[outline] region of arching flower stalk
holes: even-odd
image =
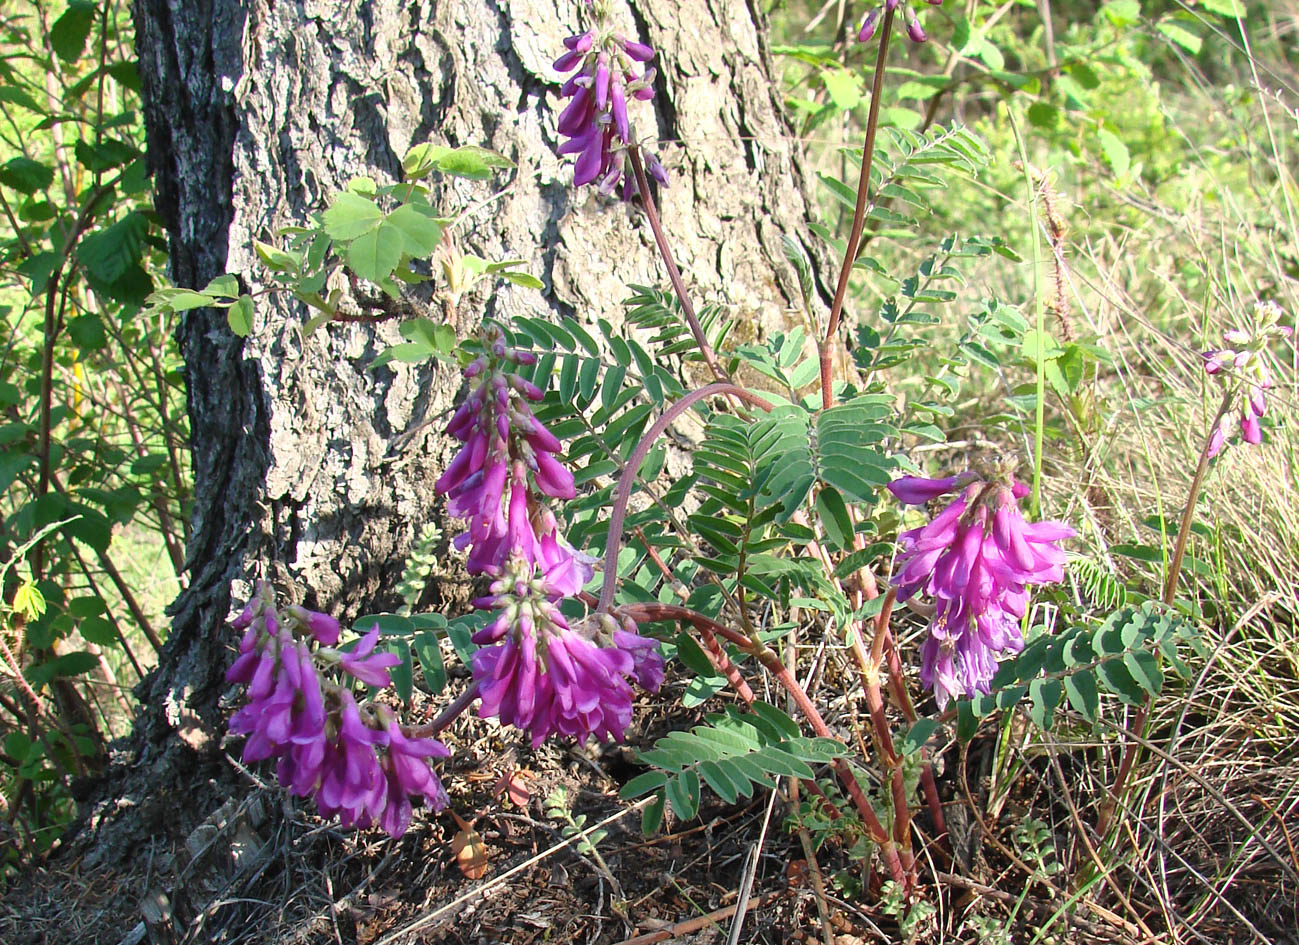
[[[226,675],[228,681],[247,685],[248,702],[230,719],[229,731],[248,736],[241,758],[247,764],[275,757],[279,782],[296,796],[315,795],[317,805],[324,816],[337,816],[345,826],[362,828],[376,824],[395,838],[404,835],[412,816],[411,794],[418,795],[435,811],[447,805],[447,795],[427,759],[450,754],[443,744],[432,738],[408,738],[388,707],[370,699],[358,704],[350,686],[324,676],[329,669],[380,689],[392,685],[388,671],[400,661],[395,654],[374,652],[378,637],[377,625],[349,652],[332,648],[341,635],[337,619],[296,606],[278,609],[271,586],[260,580],[254,596],[232,625],[243,632],[239,656]]]
[[[1017,503],[1029,490],[1009,477],[1009,470],[988,480],[973,471],[939,480],[908,476],[891,483],[889,489],[902,503],[916,505],[956,491],[957,497],[927,525],[900,534],[902,549],[895,578],[900,601],[922,592],[934,597],[936,608],[922,652],[921,682],[934,690],[940,708],[958,694],[988,693],[1000,656],[1021,651],[1025,645],[1019,628],[1029,600],[1028,585],[1062,581],[1065,554],[1058,545],[1076,533],[1062,522],[1025,523]]]
[[[656,641],[638,635],[633,627],[619,627],[593,618],[573,628],[560,611],[559,601],[576,595],[593,576],[595,559],[573,548],[560,533],[556,518],[543,497],[563,499],[575,496],[572,476],[557,459],[560,443],[533,415],[527,401],[539,401],[543,392],[513,372],[518,365],[535,363],[534,355],[508,347],[500,327],[488,325],[483,332],[483,353],[463,371],[476,385],[447,428],[464,445],[435,487],[450,496],[450,513],[471,519],[469,530],[455,540],[457,547],[469,549],[468,570],[494,576],[490,594],[474,602],[478,607],[497,611],[496,619],[475,636],[474,676],[481,694],[480,714],[529,731],[535,746],[551,735],[620,740],[630,722],[633,692],[628,680],[655,691],[663,679],[663,661]]]
[[[561,86],[560,95],[572,99],[558,119],[558,132],[568,139],[558,149],[560,154],[575,154],[574,183],[579,186],[595,182],[602,193],[611,194],[622,184],[622,199],[629,200],[639,191],[634,175],[625,172],[626,154],[629,147],[640,146],[650,175],[662,185],[668,184],[668,174],[655,155],[637,142],[628,113],[628,100],[649,101],[654,95],[655,68],[647,65],[655,56],[653,48],[627,38],[613,27],[606,4],[598,1],[591,6],[595,24],[591,29],[563,41],[567,51],[552,64],[558,73],[576,72]]]

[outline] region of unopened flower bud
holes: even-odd
[[[866,43],[872,38],[876,31],[879,12],[878,8],[870,11],[864,20],[858,34],[857,41],[860,43]]]
[[[907,34],[911,41],[918,44],[923,43],[927,40],[927,35],[923,29],[918,19],[913,17],[907,28]]]

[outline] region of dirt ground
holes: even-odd
[[[618,789],[640,771],[633,752],[668,730],[702,722],[704,709],[684,710],[671,698],[644,702],[625,746],[548,744],[533,752],[518,733],[477,718],[462,718],[445,736],[454,756],[440,771],[452,804],[440,814],[417,810],[409,833],[395,841],[378,831],[345,831],[278,788],[264,766],[249,770],[238,763],[239,742],[227,742],[212,769],[221,771],[184,794],[156,798],[160,821],[125,854],[97,863],[89,826],[64,851],[21,875],[0,900],[0,942],[4,945],[183,945],[208,942],[289,945],[412,945],[416,943],[583,943],[645,945],[651,941],[777,943],[948,942],[987,945],[1027,942],[1062,911],[1061,887],[1051,888],[1053,857],[1026,864],[1017,825],[1036,817],[1064,856],[1070,814],[1049,788],[1046,762],[1027,762],[1009,794],[990,809],[986,777],[998,743],[995,729],[975,739],[964,756],[952,745],[935,765],[951,837],[917,846],[922,907],[904,927],[890,908],[884,877],[850,850],[852,838],[820,832],[814,820],[792,830],[790,785],[728,806],[705,790],[699,818],[642,836],[639,803],[619,801]],[[1295,891],[1262,875],[1243,901],[1253,924],[1236,921],[1225,907],[1207,910],[1197,937],[1212,944],[1254,941],[1294,942]],[[1146,938],[1098,884],[1041,942],[1138,942]],[[570,815],[607,834],[585,853],[545,802],[557,786],[565,789]],[[169,828],[168,808],[188,801],[214,812],[182,836]],[[829,702],[835,726],[852,739],[851,705],[843,696]],[[1060,755],[1071,778],[1095,764],[1095,758]],[[916,822],[921,837],[932,835],[926,814]],[[1216,855],[1211,837],[1204,837],[1206,863]],[[739,911],[744,919],[738,936],[728,939]]]

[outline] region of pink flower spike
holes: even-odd
[[[401,663],[401,659],[397,654],[386,652],[373,654],[380,634],[377,622],[350,653],[345,652],[341,655],[340,664],[344,670],[359,680],[371,686],[384,687],[391,685],[391,679],[387,670]]]
[[[591,49],[594,41],[595,35],[593,31],[587,31],[587,32],[566,38],[563,42],[566,48],[576,52],[583,53]]]

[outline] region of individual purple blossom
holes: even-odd
[[[638,190],[634,175],[626,173],[626,149],[639,146],[632,131],[627,105],[628,97],[643,101],[653,98],[654,67],[637,68],[655,58],[653,48],[626,38],[609,27],[606,10],[600,7],[594,9],[598,21],[596,27],[563,41],[567,51],[552,64],[558,73],[577,72],[561,85],[560,96],[572,99],[558,118],[557,129],[566,139],[558,149],[559,154],[575,154],[574,183],[578,186],[595,183],[604,194],[611,194],[622,184],[622,199],[631,199]],[[642,147],[647,173],[664,186],[668,183],[668,174],[656,157]]]
[[[903,31],[913,43],[920,44],[927,41],[927,35],[920,22],[919,18],[909,5],[900,0],[884,0],[883,4],[877,4],[870,9],[863,20],[857,36],[857,42],[862,43],[870,42],[877,30],[881,12],[896,13],[900,10],[902,15],[898,18],[900,27],[904,24]],[[928,5],[937,6],[942,5],[943,0],[927,0]]]
[[[921,593],[934,597],[935,611],[922,652],[921,684],[933,688],[940,708],[961,691],[972,698],[978,692],[988,693],[999,656],[1023,650],[1020,622],[1027,609],[1029,585],[1060,582],[1066,555],[1058,545],[1076,533],[1062,522],[1025,523],[1017,503],[1027,490],[1006,475],[991,479],[969,472],[939,480],[907,476],[888,485],[891,492],[905,504],[919,504],[956,491],[956,497],[926,525],[901,533],[895,580],[900,601]]]
[[[367,685],[381,688],[391,685],[391,678],[388,671],[400,663],[401,659],[397,654],[390,652],[374,653],[379,636],[379,627],[377,623],[364,636],[350,652],[340,652],[339,657],[339,664],[346,672]]]
[[[1205,450],[1210,459],[1219,454],[1238,425],[1244,440],[1256,446],[1262,442],[1261,418],[1266,411],[1267,401],[1265,392],[1275,386],[1275,378],[1268,362],[1267,348],[1278,338],[1291,338],[1293,329],[1278,322],[1284,313],[1275,302],[1268,300],[1255,303],[1252,329],[1234,328],[1224,331],[1224,339],[1234,347],[1202,352],[1201,357],[1207,374],[1218,377],[1236,385],[1233,395],[1235,405],[1228,403],[1211,432]]]
[[[387,708],[369,701],[358,705],[350,689],[322,677],[322,667],[334,666],[370,685],[389,685],[388,669],[398,660],[393,654],[374,654],[379,634],[376,626],[350,654],[325,647],[312,651],[313,644],[338,642],[337,620],[295,605],[278,612],[273,592],[266,582],[258,582],[255,595],[233,623],[242,633],[239,656],[226,674],[228,681],[247,685],[248,702],[230,719],[229,731],[247,736],[241,758],[248,764],[275,757],[277,779],[296,796],[314,795],[322,815],[338,817],[345,826],[361,828],[377,824],[394,837],[403,835],[411,819],[410,794],[420,794],[434,811],[447,806],[446,794],[426,759],[448,755],[446,747],[434,739],[406,736]]]

